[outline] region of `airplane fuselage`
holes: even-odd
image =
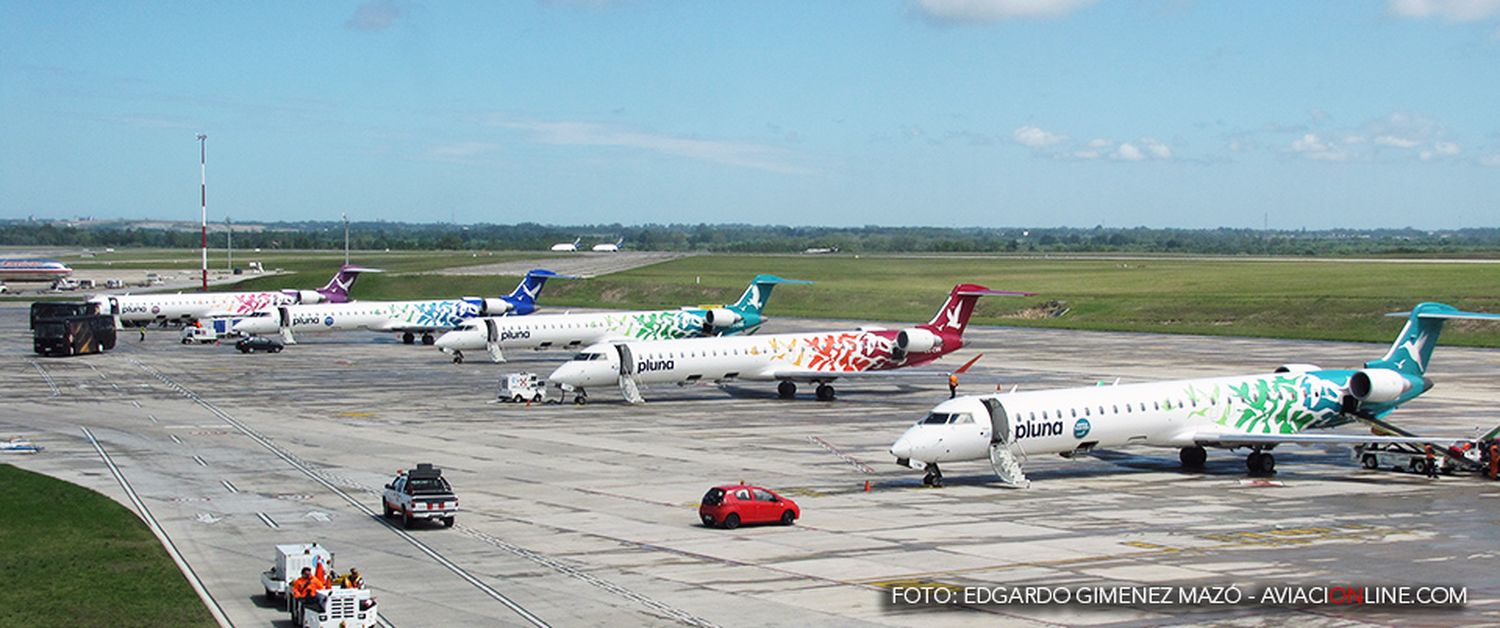
[[[399,301],[360,301],[338,304],[291,305],[280,308],[272,308],[235,324],[234,329],[242,333],[261,334],[275,333],[281,329],[284,316],[286,328],[295,333],[361,330],[382,331],[431,331],[456,327],[468,318],[485,314],[485,299],[448,299],[444,300]]]
[[[187,320],[220,316],[244,316],[266,308],[300,303],[299,295],[294,292],[268,292],[225,292],[131,295],[99,295],[90,300],[101,304],[101,312],[117,314],[122,322],[144,322],[174,320]]]
[[[572,349],[613,338],[648,341],[699,337],[705,334],[705,309],[651,311],[553,315],[522,317],[476,318],[464,322],[462,326],[446,333],[437,339],[437,347],[449,351],[483,350],[493,341],[500,349]],[[759,328],[761,320],[758,314],[745,313],[737,325],[714,333],[752,333]]]

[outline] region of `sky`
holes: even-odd
[[[325,220],[564,224],[729,223],[816,225],[1341,228],[1500,226],[1500,0],[1239,1],[1151,0],[924,0],[711,2],[666,0],[203,2],[99,2],[0,0],[0,218],[141,218],[198,220],[199,133],[207,134],[210,221]]]

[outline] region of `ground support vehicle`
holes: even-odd
[[[447,480],[442,477],[441,470],[428,463],[420,463],[414,470],[400,472],[392,482],[386,485],[383,495],[383,513],[385,517],[400,516],[404,527],[410,528],[419,520],[437,520],[447,527],[453,526],[458,508],[458,500]]]
[[[544,401],[546,397],[546,385],[535,373],[525,372],[506,374],[501,381],[497,396],[499,401],[521,403],[526,402],[539,403]]]

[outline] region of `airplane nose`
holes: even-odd
[[[911,459],[913,447],[911,440],[907,435],[903,435],[890,447],[890,453],[895,457],[899,459]]]
[[[459,344],[456,336],[457,332],[450,331],[439,336],[434,343],[437,348],[446,350],[455,348],[455,345]]]

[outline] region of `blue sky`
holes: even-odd
[[[894,0],[882,2],[693,2],[687,1],[417,2],[95,3],[0,0],[0,216],[197,218],[197,132],[208,133],[210,220],[353,220],[582,223],[721,222],[826,225],[1261,227],[1263,220],[1278,228],[1500,226],[1500,0],[1399,0],[1356,2],[1140,0]]]

